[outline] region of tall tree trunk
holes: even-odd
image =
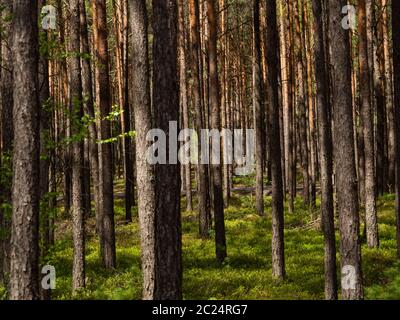
[[[343,272],[342,277],[342,299],[363,299],[363,290],[361,266],[361,253],[359,237],[358,199],[353,134],[353,125],[351,79],[350,52],[349,31],[341,27],[342,14],[341,10],[348,2],[344,0],[328,0],[329,22],[329,32],[331,59],[332,85],[334,125],[334,156],[336,168],[336,182],[339,219],[341,268]],[[354,286],[348,284],[346,276],[349,270],[354,278]]]
[[[285,117],[285,134],[284,132],[285,140],[285,158],[287,162],[287,167],[286,171],[287,181],[286,185],[288,186],[289,200],[288,207],[291,214],[294,210],[294,200],[296,193],[296,163],[294,151],[294,135],[293,122],[294,106],[293,102],[294,92],[293,88],[294,84],[294,74],[293,70],[294,66],[293,60],[294,56],[292,16],[292,4],[288,1],[287,8],[287,14],[285,18],[286,24],[286,29],[281,31],[281,36],[284,32],[285,36],[281,41],[287,43],[287,60],[285,64],[282,60],[284,70],[287,70],[285,79],[287,80],[283,84],[284,93],[283,102]],[[285,91],[287,85],[287,96],[285,99]],[[282,47],[282,54],[285,52],[284,47]],[[282,29],[283,24],[281,24]]]
[[[40,130],[39,126],[38,73],[38,4],[37,0],[15,0],[14,4],[13,23],[13,64],[15,68],[13,69],[14,125],[15,134],[13,159],[12,218],[10,278],[10,299],[15,300],[25,299],[30,300],[39,298],[38,241],[39,191],[37,187],[39,182],[40,147],[39,140]]]
[[[199,7],[198,0],[189,0],[190,42],[191,43],[190,50],[190,65],[191,73],[193,102],[196,115],[196,130],[199,135],[201,129],[205,129],[202,107],[201,94],[202,89],[200,79],[200,62],[199,49],[200,43],[199,26]],[[207,191],[208,193],[208,181],[207,166],[201,163],[202,162],[200,158],[201,150],[199,145],[198,153],[199,157],[197,167],[198,199],[199,221],[199,232],[202,238],[207,238],[209,235],[210,222],[209,217],[210,213],[209,209]]]
[[[175,300],[182,299],[182,254],[181,231],[180,196],[181,187],[180,174],[180,165],[171,163],[166,165],[158,164],[155,168],[156,194],[155,236],[156,235],[155,247],[157,251],[156,256],[155,289],[154,298],[160,300]],[[179,92],[177,58],[177,1],[153,0],[153,31],[154,35],[153,46],[153,101],[155,120],[155,126],[165,132],[169,132],[170,121],[179,123]],[[177,150],[171,150],[167,148],[170,163],[177,155]],[[172,132],[167,135],[167,139],[176,139]]]
[[[228,41],[228,36],[226,30],[227,21],[228,15],[227,11],[228,9],[225,5],[225,0],[219,0],[220,21],[221,43],[221,109],[221,122],[223,129],[228,129],[229,110],[228,91],[228,49],[229,49],[227,41]],[[227,207],[229,206],[230,194],[229,171],[230,164],[223,164],[223,188],[224,206]],[[224,148],[228,143],[223,135],[222,139],[224,147],[223,148],[223,152],[225,152]]]
[[[90,170],[93,186],[93,196],[96,218],[99,218],[100,208],[99,203],[100,199],[99,186],[99,156],[97,140],[98,140],[98,131],[96,126],[94,106],[93,84],[92,77],[92,66],[90,57],[90,53],[87,18],[85,4],[85,0],[80,0],[80,35],[82,59],[81,60],[82,87],[83,97],[83,106],[84,112],[91,120],[88,127],[88,131],[89,135],[88,140],[89,152]]]
[[[13,29],[12,23],[9,18],[13,15],[13,0],[4,0],[0,2],[3,9],[0,15],[2,22],[2,36],[4,36],[0,48],[0,57],[2,66],[1,71],[0,91],[1,103],[1,157],[0,161],[1,165],[0,198],[0,202],[2,206],[0,209],[0,228],[2,236],[0,238],[0,281],[3,281],[5,286],[8,286],[10,266],[10,242],[11,226],[10,211],[12,199],[11,198],[11,177],[9,173],[12,168],[12,154],[14,133],[13,132],[13,55],[11,45],[12,45]]]
[[[295,25],[295,47],[297,71],[298,78],[297,79],[297,95],[296,99],[297,105],[297,110],[299,114],[298,125],[299,133],[298,131],[299,139],[300,157],[303,176],[303,194],[304,202],[306,205],[310,205],[309,178],[309,173],[308,169],[309,165],[308,147],[307,140],[307,109],[305,85],[305,72],[302,50],[304,43],[300,21],[299,4],[297,0],[294,5]]]
[[[271,159],[272,191],[272,268],[273,276],[280,279],[285,276],[284,241],[284,216],[281,165],[281,159],[279,117],[278,80],[278,56],[279,40],[277,36],[278,32],[276,17],[276,0],[266,0],[266,42],[268,45],[266,53],[267,73],[268,120],[269,138],[269,152]]]
[[[181,0],[179,2],[179,50],[180,72],[180,90],[182,107],[183,119],[183,125],[184,129],[189,129],[190,124],[189,121],[188,89],[187,86],[187,70],[186,47],[185,38],[186,34],[185,21],[185,2]],[[190,163],[185,166],[184,175],[184,179],[186,198],[186,211],[193,211],[192,204],[192,197],[191,174],[191,167]]]
[[[133,51],[132,54],[132,77],[133,105],[135,122],[137,153],[136,161],[137,171],[138,199],[138,206],[140,229],[142,256],[143,284],[143,299],[150,300],[155,298],[155,264],[156,260],[155,249],[155,183],[154,168],[148,163],[146,154],[150,144],[146,137],[152,126],[151,102],[150,91],[150,76],[148,55],[147,16],[146,4],[145,0],[133,0],[130,5],[130,21],[132,36]]]
[[[337,290],[336,259],[336,247],[334,223],[333,188],[332,181],[333,168],[332,149],[332,142],[331,121],[329,111],[330,108],[327,78],[327,62],[324,44],[326,40],[326,36],[324,35],[323,12],[321,0],[312,0],[314,19],[314,47],[316,90],[320,150],[321,196],[322,226],[324,232],[325,244],[325,298],[328,300],[334,300],[338,299]]]
[[[389,29],[389,0],[381,0],[381,3],[383,12],[382,16],[383,30],[384,61],[385,65],[385,70],[386,86],[385,90],[386,102],[387,115],[388,137],[388,178],[389,192],[394,193],[395,191],[395,144],[395,120],[394,115],[393,92],[393,81],[392,77],[393,73],[393,69],[391,57],[390,32]]]
[[[395,125],[396,151],[396,215],[397,227],[396,231],[397,239],[397,256],[400,260],[400,1],[392,1],[392,16],[393,58],[394,91],[395,120],[396,121]]]
[[[73,250],[72,289],[75,292],[81,289],[85,286],[85,231],[84,220],[85,214],[83,198],[84,189],[83,180],[83,162],[84,158],[83,147],[83,141],[75,138],[72,144],[72,194]],[[70,18],[70,42],[69,49],[70,55],[68,59],[69,83],[70,94],[69,95],[70,100],[69,102],[71,118],[71,131],[73,136],[79,136],[80,132],[80,124],[82,116],[82,86],[81,75],[80,52],[80,15],[79,0],[72,0],[69,2]]]
[[[367,243],[369,247],[377,247],[379,243],[378,238],[377,212],[376,207],[376,197],[374,144],[373,135],[373,117],[371,99],[368,57],[367,37],[366,26],[366,5],[365,0],[359,0],[358,9],[358,18],[359,50],[360,88],[361,112],[363,129],[364,145],[365,173],[365,199],[366,221]]]
[[[121,129],[123,137],[122,140],[122,153],[124,173],[125,191],[125,218],[126,222],[132,222],[132,209],[134,192],[132,157],[132,144],[131,139],[128,134],[130,130],[130,116],[129,101],[125,101],[125,84],[124,77],[129,76],[124,73],[124,35],[123,24],[124,14],[123,12],[122,1],[113,0],[113,6],[114,24],[116,44],[116,66],[118,94],[118,100],[119,106],[122,112],[121,119]]]
[[[311,25],[309,22],[309,12],[308,1],[302,0],[303,14],[303,30],[306,54],[305,55],[305,60],[307,64],[307,79],[306,77],[307,85],[308,109],[308,120],[309,128],[307,129],[309,138],[308,140],[309,150],[310,151],[309,160],[310,202],[311,209],[316,208],[316,194],[317,166],[317,150],[316,137],[317,137],[315,125],[316,125],[315,108],[315,103],[313,89],[313,68],[312,59],[311,30],[310,32]]]
[[[217,18],[215,4],[215,0],[207,0],[207,14],[210,32],[209,45],[210,76],[209,87],[210,88],[211,120],[210,126],[211,130],[221,131],[220,107],[219,94],[218,66],[217,55]],[[224,218],[224,206],[222,184],[222,172],[221,164],[212,163],[211,166],[213,193],[213,204],[215,224],[216,255],[218,263],[222,263],[225,259],[227,255],[226,248],[225,223]],[[221,152],[218,150],[220,161],[221,159]]]
[[[105,268],[114,268],[116,264],[115,235],[114,224],[113,181],[112,158],[112,147],[110,143],[101,143],[99,146],[99,166],[100,216],[100,248],[102,263]],[[111,130],[109,121],[106,118],[109,114],[111,110],[111,98],[110,91],[108,50],[107,31],[106,0],[93,0],[93,21],[95,37],[95,49],[97,62],[96,75],[98,90],[98,103],[100,114],[100,140],[103,142],[111,138]]]
[[[264,215],[264,186],[263,182],[264,164],[264,145],[263,143],[265,134],[264,125],[264,109],[263,84],[261,62],[260,20],[260,0],[253,0],[253,94],[254,116],[254,125],[256,132],[256,208],[257,213],[262,216]]]
[[[50,98],[49,77],[49,54],[48,50],[41,50],[39,61],[39,86],[40,90],[39,95],[40,119],[40,173],[39,198],[44,209],[40,213],[39,221],[40,229],[39,233],[41,246],[40,249],[41,264],[45,263],[50,247],[50,217],[49,212],[52,210],[50,206],[47,197],[49,190],[49,176],[51,151],[48,147],[51,137],[51,108],[52,106]],[[40,292],[42,300],[50,300],[52,291],[41,288]],[[46,30],[40,30],[40,37],[44,42],[48,42],[48,35]],[[45,0],[38,0],[39,13],[41,10],[45,4]]]
[[[385,141],[386,107],[384,68],[384,61],[382,35],[382,25],[381,20],[380,7],[377,7],[375,1],[372,0],[373,22],[373,47],[374,51],[373,60],[373,78],[376,107],[376,154],[376,185],[378,194],[383,194],[386,190],[386,176]]]

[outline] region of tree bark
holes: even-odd
[[[279,40],[277,36],[278,32],[276,17],[276,0],[266,0],[266,42],[268,45],[266,53],[267,73],[268,120],[269,138],[269,152],[271,159],[272,191],[272,273],[275,278],[282,279],[285,275],[284,242],[284,216],[281,165],[281,159],[279,117],[278,80],[278,56]]]
[[[207,14],[210,31],[209,45],[208,49],[210,66],[210,75],[209,86],[211,118],[210,129],[221,132],[221,128],[219,92],[218,66],[217,55],[217,20],[215,4],[215,0],[207,0]],[[212,163],[211,167],[213,194],[213,204],[215,224],[216,257],[217,258],[217,262],[221,264],[225,259],[227,255],[226,248],[225,223],[224,218],[224,206],[222,184],[222,175],[221,164]],[[219,149],[219,157],[221,160],[221,153]]]
[[[186,34],[185,21],[185,2],[181,0],[179,2],[179,50],[180,72],[180,88],[184,129],[189,129],[190,123],[188,99],[187,72],[186,46],[185,39]],[[192,199],[191,171],[191,166],[190,163],[185,166],[184,174],[184,178],[186,201],[186,210],[190,212],[193,210]]]
[[[302,36],[302,31],[300,21],[299,4],[297,0],[294,4],[295,39],[295,45],[297,80],[296,84],[297,90],[296,102],[297,104],[297,111],[299,115],[298,120],[298,127],[299,147],[300,153],[299,153],[303,175],[303,198],[306,205],[310,205],[310,183],[308,167],[309,167],[309,162],[307,138],[307,109],[305,85],[305,72],[302,50],[304,46],[304,40]]]
[[[260,0],[253,0],[253,94],[254,116],[254,125],[256,132],[256,210],[259,215],[264,216],[264,186],[263,182],[264,164],[264,147],[263,143],[265,134],[264,125],[264,109],[263,84],[261,62],[260,20]]]
[[[150,142],[146,139],[147,134],[152,127],[151,99],[150,94],[150,76],[148,54],[147,15],[146,4],[145,0],[135,0],[130,3],[130,21],[132,36],[133,51],[132,54],[132,75],[133,105],[135,122],[137,153],[136,161],[137,173],[138,197],[138,206],[140,230],[142,254],[143,288],[142,297],[146,300],[150,300],[155,298],[155,265],[156,261],[155,232],[155,180],[154,169],[147,161],[146,155],[147,151],[150,146]]]
[[[347,286],[345,274],[342,274],[342,299],[363,299],[363,291],[361,265],[361,253],[359,237],[359,227],[358,204],[357,184],[353,135],[353,125],[351,79],[350,52],[349,32],[341,27],[342,16],[341,11],[348,1],[328,0],[329,24],[329,31],[331,62],[334,127],[334,156],[336,168],[336,184],[339,217],[341,267],[343,271],[349,268],[353,271],[355,286]]]
[[[359,0],[358,9],[359,56],[360,80],[360,104],[363,129],[365,169],[365,176],[364,180],[366,220],[367,243],[370,248],[379,246],[376,202],[375,162],[373,126],[373,117],[371,99],[369,71],[366,23],[366,5],[365,0]]]
[[[93,0],[93,21],[95,37],[95,49],[97,62],[96,77],[98,88],[98,103],[100,114],[100,139],[102,142],[99,146],[99,166],[100,216],[100,250],[102,263],[105,268],[115,268],[116,264],[115,233],[114,226],[113,180],[112,159],[112,147],[110,143],[103,143],[111,138],[111,130],[109,121],[106,118],[109,114],[111,110],[111,98],[110,91],[108,50],[107,31],[106,0]]]
[[[90,53],[87,18],[85,4],[84,0],[80,0],[80,35],[82,59],[81,60],[82,87],[83,97],[83,106],[84,112],[92,121],[89,123],[88,130],[89,135],[88,140],[89,151],[90,171],[93,187],[93,196],[96,218],[99,218],[100,208],[99,203],[100,199],[99,186],[99,154],[97,141],[98,139],[98,131],[96,125],[94,106],[93,84],[92,77],[92,66],[90,57]]]
[[[38,4],[37,0],[14,0],[13,27],[13,87],[14,107],[13,111],[15,136],[13,160],[12,217],[10,279],[10,299],[15,300],[33,300],[39,298],[38,263],[39,250],[38,245],[39,190],[37,187],[39,182],[40,147],[39,142],[40,130],[39,126],[38,73]]]
[[[182,258],[181,229],[180,198],[181,185],[180,174],[180,165],[171,163],[165,165],[157,164],[155,168],[156,194],[155,211],[156,258],[155,287],[154,298],[158,300],[177,300],[182,299]],[[169,1],[163,0],[153,0],[153,80],[153,101],[155,126],[167,133],[171,121],[179,122],[179,92],[177,58],[177,5],[176,0]],[[172,150],[168,147],[166,151],[169,156],[169,160],[177,155],[177,150]],[[176,139],[168,133],[167,139]]]
[[[333,169],[332,146],[332,132],[331,127],[329,95],[327,79],[327,62],[325,48],[326,35],[324,35],[323,14],[323,10],[321,0],[312,0],[314,19],[314,48],[315,66],[314,70],[315,74],[319,137],[320,154],[321,192],[322,227],[324,232],[325,244],[325,298],[328,300],[334,300],[338,299],[337,290],[336,259],[336,246],[334,222],[333,187],[332,181]]]
[[[198,0],[189,0],[190,38],[190,65],[192,85],[193,104],[196,115],[196,130],[199,135],[201,129],[205,129],[204,117],[202,109],[201,94],[202,88],[200,80],[200,63],[199,48],[200,44],[199,23],[199,7]],[[210,222],[209,215],[210,217],[210,210],[208,202],[208,170],[206,165],[202,164],[200,158],[201,150],[199,145],[198,153],[199,157],[197,167],[198,199],[199,221],[199,233],[202,238],[206,238],[209,236]]]
[[[1,71],[0,91],[1,101],[1,147],[1,172],[2,178],[0,182],[0,202],[3,206],[0,210],[0,229],[3,236],[0,239],[0,281],[3,281],[5,286],[8,286],[10,267],[10,246],[11,220],[9,217],[9,213],[11,206],[11,177],[9,173],[12,168],[12,162],[13,140],[14,137],[13,130],[13,71],[12,35],[13,27],[11,21],[6,22],[13,13],[13,0],[4,0],[0,2],[4,6],[0,16],[2,20],[2,42],[0,47]]]
[[[80,15],[79,0],[69,0],[70,26],[70,41],[68,62],[70,98],[71,131],[74,138],[72,145],[72,196],[73,250],[72,289],[75,292],[85,287],[85,229],[84,222],[85,214],[83,196],[84,192],[83,177],[83,162],[84,158],[83,147],[83,141],[78,138],[80,133],[80,123],[82,116],[82,89],[80,51]]]
[[[394,86],[394,92],[395,124],[395,134],[396,141],[395,145],[396,149],[396,216],[397,226],[396,230],[397,240],[397,256],[400,260],[400,1],[392,1],[392,33],[393,57],[393,64]]]

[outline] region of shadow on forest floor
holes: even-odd
[[[197,217],[195,212],[184,212],[182,217],[184,275],[183,290],[185,299],[324,299],[324,294],[324,240],[314,213],[313,217],[300,199],[295,199],[295,213],[285,215],[285,251],[287,278],[279,283],[271,277],[271,236],[270,197],[265,197],[266,217],[255,215],[253,190],[249,189],[249,193],[233,193],[231,205],[225,210],[228,257],[221,267],[216,263],[213,235],[207,240],[200,239],[198,235]],[[124,200],[117,197],[115,201],[117,253],[117,268],[112,271],[105,270],[100,266],[97,236],[94,232],[94,218],[89,219],[87,226],[86,276],[87,288],[73,298],[71,294],[72,245],[71,226],[68,220],[58,221],[56,230],[57,238],[56,243],[49,256],[48,262],[56,267],[57,277],[57,288],[53,293],[53,299],[140,299],[141,285],[139,231],[137,218],[129,226],[124,223]],[[380,249],[368,249],[364,243],[362,247],[363,267],[367,299],[400,299],[400,264],[396,264],[396,252],[394,196],[388,195],[379,199],[378,207],[379,215]],[[115,192],[121,192],[119,184]],[[136,207],[133,213],[137,216]]]

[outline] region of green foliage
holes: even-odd
[[[2,152],[0,163],[1,163],[0,172],[0,185],[2,186],[3,190],[10,190],[12,181],[12,157],[10,152],[4,152],[3,154]]]
[[[400,300],[400,263],[397,263],[395,266],[385,270],[382,276],[384,280],[382,284],[373,285],[366,289],[367,295],[370,299],[379,300]]]
[[[308,207],[304,206],[300,198],[295,200],[295,214],[285,214],[285,246],[287,278],[279,282],[272,278],[271,261],[271,197],[265,197],[266,217],[259,217],[254,210],[254,196],[234,193],[230,207],[226,209],[226,224],[228,257],[222,267],[216,263],[214,241],[212,237],[208,240],[202,240],[198,235],[197,212],[184,212],[182,218],[184,277],[183,287],[185,299],[202,299],[206,300],[225,299],[324,299],[324,239],[318,224],[310,214]],[[116,197],[115,202],[117,250],[117,268],[112,271],[103,270],[99,258],[98,240],[94,232],[95,221],[92,217],[87,224],[88,231],[86,256],[87,266],[87,287],[75,296],[71,294],[72,242],[70,222],[60,220],[56,232],[59,236],[49,256],[50,263],[56,266],[57,274],[57,288],[53,294],[54,299],[140,299],[141,292],[140,241],[136,207],[134,211],[134,220],[132,224],[125,224],[124,200]],[[394,236],[395,225],[394,212],[394,199],[383,198],[379,202],[379,215],[381,243],[381,249],[369,249],[363,244],[363,266],[367,299],[398,299],[400,292],[400,265],[396,264],[396,243]],[[116,193],[123,191],[123,183],[116,182]]]

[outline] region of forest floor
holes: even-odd
[[[184,268],[183,291],[185,299],[308,299],[324,299],[324,243],[319,221],[314,218],[318,215],[318,208],[312,214],[302,203],[301,199],[296,199],[294,214],[285,214],[285,249],[287,278],[279,283],[271,277],[271,237],[270,196],[265,196],[266,217],[259,217],[255,212],[253,194],[234,193],[229,209],[225,210],[228,257],[221,268],[215,261],[213,233],[209,240],[201,240],[198,235],[197,217],[195,212],[183,212],[183,258]],[[49,263],[56,267],[57,277],[56,288],[52,295],[54,299],[140,299],[141,283],[139,233],[136,208],[134,212],[134,222],[128,225],[124,224],[124,199],[115,199],[117,255],[117,268],[112,271],[105,270],[100,266],[97,238],[94,231],[94,217],[87,222],[87,288],[75,297],[71,296],[72,238],[70,220],[61,218],[57,223],[56,243],[49,257]],[[363,241],[362,252],[364,277],[367,299],[400,299],[400,263],[396,263],[396,250],[394,196],[388,195],[379,199],[378,205],[379,217],[380,249],[368,249]],[[237,179],[235,184],[239,189],[251,186],[252,181],[248,179]],[[123,183],[116,183],[116,192],[121,192]]]

